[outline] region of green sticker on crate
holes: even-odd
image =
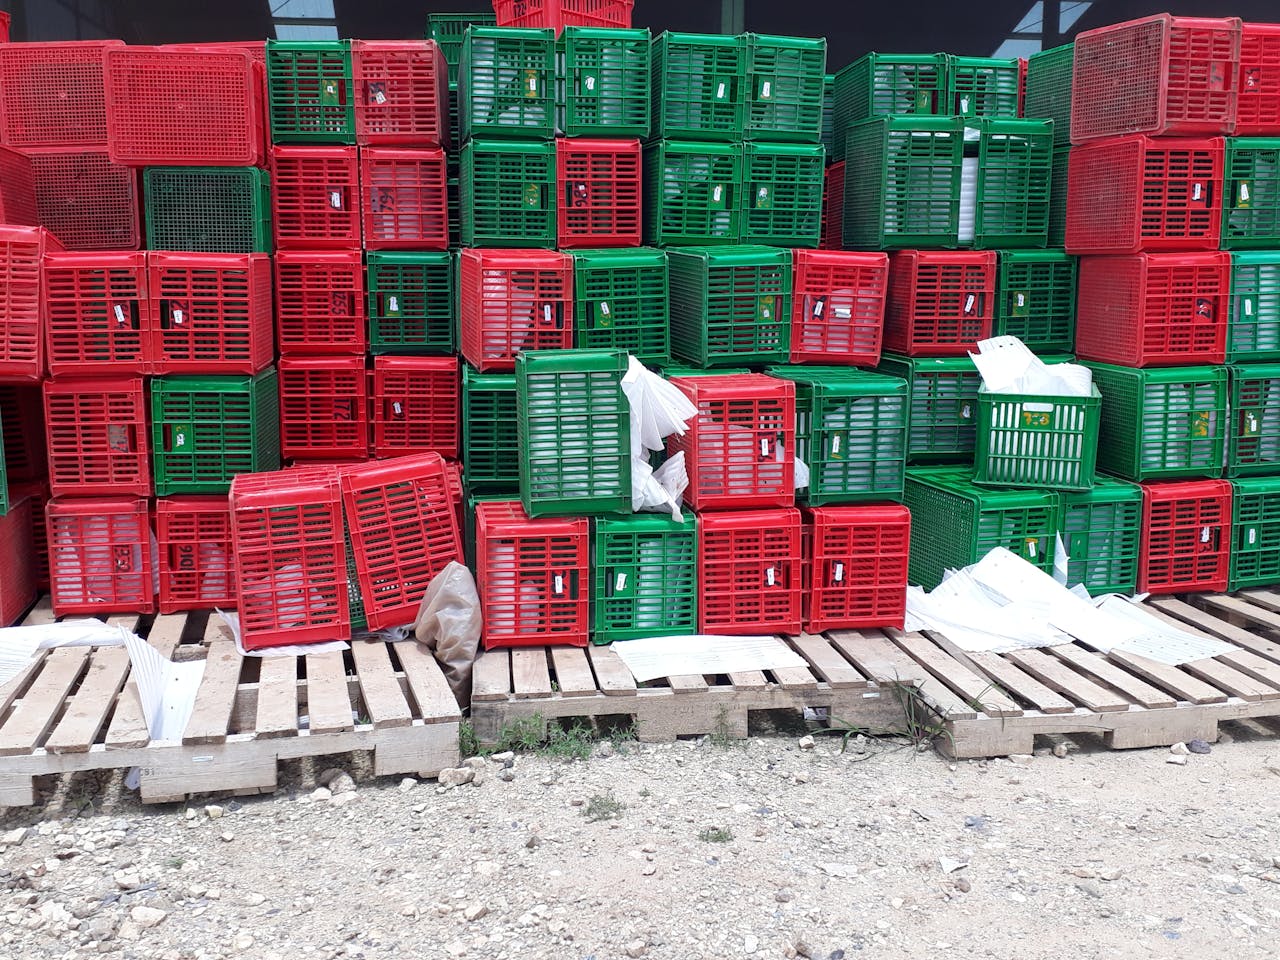
[[[1252,196],[1251,181],[1246,180],[1242,180],[1237,183],[1236,191],[1235,206],[1238,209],[1247,209],[1251,207],[1251,200]]]
[[[1030,299],[1029,295],[1026,291],[1018,290],[1012,292],[1011,307],[1011,316],[1018,318],[1025,318],[1030,316]]]
[[[774,295],[767,295],[760,298],[759,305],[759,316],[762,321],[771,321],[775,320],[776,298]]]
[[[1210,432],[1212,415],[1212,411],[1198,411],[1191,414],[1192,419],[1190,429],[1190,433],[1193,438],[1202,439],[1210,437]]]
[[[579,77],[579,94],[585,96],[595,96],[598,92],[598,75],[593,71],[583,71]]]
[[[756,188],[755,193],[754,201],[756,209],[771,209],[773,205],[772,200],[772,195],[770,189],[767,185],[762,185]]]
[[[542,188],[540,184],[534,183],[526,183],[523,190],[523,202],[525,207],[539,210],[542,206]]]
[[[1245,438],[1250,438],[1258,436],[1261,432],[1261,411],[1257,408],[1249,408],[1241,410],[1241,435]]]
[[[525,98],[538,98],[540,89],[539,71],[536,69],[525,69],[524,74],[523,94]]]
[[[182,424],[169,424],[169,441],[168,450],[174,452],[185,452],[190,448],[194,432],[193,425],[186,423]]]
[[[321,99],[322,105],[329,106],[339,105],[340,101],[339,85],[337,80],[327,80],[323,82],[321,89]]]
[[[1024,403],[1021,412],[1021,426],[1028,429],[1049,429],[1052,424],[1052,412],[1053,408],[1051,404]]]

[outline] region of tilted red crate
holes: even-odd
[[[152,613],[155,609],[155,582],[148,500],[128,497],[74,498],[51,500],[46,509],[50,557],[52,605],[55,616],[84,614],[92,616],[109,613]]]
[[[1206,592],[1223,592],[1227,590],[1232,544],[1232,487],[1230,482],[1221,480],[1143,483],[1143,517],[1137,590],[1141,592],[1159,594]]]
[[[556,141],[558,202],[557,207],[558,241],[562,249],[634,247],[641,245],[642,205],[640,141],[576,138],[561,138]]]
[[[323,354],[364,355],[367,345],[367,323],[364,291],[365,271],[361,254],[357,251],[284,251],[275,256],[276,303],[279,350],[284,355],[319,355]]]
[[[275,359],[271,257],[266,254],[223,253],[173,253],[153,251],[148,253],[149,294],[152,300],[153,358],[155,373],[254,374],[265,368]]]
[[[350,639],[351,632],[344,525],[337,468],[314,466],[267,473],[237,475],[232,481],[229,498],[232,521],[239,619],[243,643],[249,649]]]
[[[1081,32],[1075,39],[1071,105],[1071,138],[1073,143],[1136,133],[1159,135],[1231,133],[1237,120],[1237,77],[1240,64],[1241,20],[1177,17],[1164,14]]]
[[[361,202],[358,153],[356,147],[276,146],[272,148],[272,199],[273,225],[277,249],[359,249],[361,245]]]
[[[42,387],[37,384],[0,383],[0,431],[3,435],[3,455],[6,475],[11,482],[40,482],[47,477],[47,450]]]
[[[368,452],[367,375],[362,357],[282,357],[279,362],[281,453],[286,458],[301,460],[364,460]]]
[[[584,518],[528,518],[519,501],[490,501],[475,504],[477,581],[483,612],[483,643],[485,648],[557,645],[585,646],[588,641],[589,553],[590,521]]]
[[[1280,135],[1280,23],[1244,23],[1242,33],[1238,90],[1238,116],[1234,131],[1235,136],[1255,136]]]
[[[148,436],[149,414],[147,394],[142,377],[122,378],[67,379],[46,381],[43,388],[51,490],[54,497],[73,496],[151,495],[152,489]]]
[[[882,344],[885,349],[909,356],[965,356],[979,341],[991,337],[995,299],[997,255],[994,251],[947,251],[905,250],[892,255],[889,262],[889,287]]]
[[[689,482],[683,499],[697,510],[730,510],[791,505],[794,501],[795,383],[761,374],[726,374],[671,379],[699,410],[684,435],[673,435],[667,440],[668,453],[684,452]]]
[[[156,504],[156,533],[158,545],[158,563],[159,613],[236,607],[234,548],[229,504],[226,496],[176,496],[157,499]]]
[[[0,146],[0,224],[36,226],[40,225],[36,196],[35,180],[31,160],[25,154],[10,148]]]
[[[797,634],[801,631],[803,565],[800,511],[794,508],[699,514],[698,521],[699,581],[698,615],[700,632],[733,635],[774,634]]]
[[[461,540],[445,462],[438,454],[428,453],[339,469],[344,510],[368,627],[375,630],[412,623],[431,579],[452,561],[462,562]]]
[[[146,374],[151,372],[151,305],[147,285],[147,254],[140,252],[52,252],[43,261],[43,287],[47,313],[46,350],[49,372],[54,377],[96,375]]]
[[[125,45],[118,40],[15,43],[0,46],[0,142],[10,146],[95,145],[105,147],[108,137],[107,132],[103,67],[105,51]]]
[[[1077,310],[1076,353],[1083,359],[1133,367],[1217,364],[1225,362],[1230,282],[1230,255],[1226,253],[1172,253],[1106,257],[1084,257],[1080,259]]]
[[[44,340],[45,309],[41,287],[42,260],[46,252],[63,250],[62,245],[43,227],[0,225],[0,382],[38,381],[45,373]]]
[[[0,516],[0,570],[4,571],[0,579],[0,628],[14,625],[36,598],[38,576],[36,562],[36,546],[33,535],[33,518],[38,502],[32,497],[11,491],[8,513]]]
[[[72,151],[60,147],[50,149],[30,148],[25,151],[30,159],[35,179],[37,205],[41,224],[49,229],[68,250],[137,250],[142,244],[142,233],[137,170],[111,161],[105,149],[79,149]]]
[[[567,349],[573,347],[573,258],[565,253],[540,250],[463,249],[460,255],[459,309],[461,353],[479,371],[514,371],[516,353],[526,349]]]
[[[871,504],[852,506],[829,506],[805,510],[807,552],[804,627],[815,634],[830,629],[853,629],[883,627],[903,628],[905,613],[911,522],[909,510],[901,504]]]
[[[558,34],[566,26],[609,27],[631,27],[634,0],[494,0],[493,4],[498,26],[548,28],[556,30]]]
[[[1069,254],[1123,254],[1144,251],[1185,251],[1218,249],[1220,239],[1223,197],[1224,142],[1221,138],[1205,139],[1131,137],[1095,142],[1071,149],[1069,160],[1065,247]]]
[[[464,515],[465,493],[462,464],[456,461],[446,461],[446,477],[449,487],[450,497],[454,505],[456,520],[459,531],[464,531]]]
[[[445,458],[457,458],[460,440],[460,369],[457,357],[414,357],[376,356],[373,362],[372,393],[372,452],[375,457],[395,457],[419,453],[434,452]]]
[[[874,367],[879,363],[889,275],[889,260],[887,254],[833,250],[814,251],[798,249],[793,251],[791,360],[797,363],[811,362]]]
[[[842,160],[827,167],[825,171],[821,236],[819,247],[825,250],[843,250],[843,219],[845,168],[845,161]]]
[[[446,250],[449,246],[449,219],[445,152],[439,148],[412,149],[373,147],[360,149],[364,247],[368,249]]]
[[[373,41],[355,40],[351,42],[357,144],[363,145],[448,146],[450,141],[448,86],[448,66],[438,45],[432,40],[399,40]]]

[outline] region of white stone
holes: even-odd
[[[483,918],[489,913],[488,908],[483,904],[473,904],[465,909],[464,916],[468,922],[473,922]]]
[[[132,908],[130,912],[130,919],[142,930],[153,928],[163,921],[167,915],[165,911],[144,905]]]
[[[475,771],[469,767],[462,767],[458,768],[447,768],[440,771],[438,775],[438,781],[441,786],[450,787],[460,786],[471,783],[474,779]]]
[[[9,831],[0,836],[0,845],[9,846],[17,846],[22,844],[28,836],[29,830],[25,827],[20,827]]]
[[[1191,752],[1186,743],[1182,742],[1177,742],[1170,746],[1170,754],[1177,756],[1188,756]]]
[[[1170,755],[1166,757],[1166,763],[1177,765],[1186,765],[1187,761],[1187,756],[1181,755]]]
[[[247,932],[243,932],[236,935],[232,941],[232,946],[235,951],[242,952],[248,950],[254,946],[255,938]]]
[[[811,750],[815,748],[816,743],[815,738],[811,735],[807,735],[799,739],[798,745],[801,750]]]
[[[759,948],[759,939],[753,935],[746,935],[744,938],[744,953],[750,955],[756,953]]]
[[[205,814],[209,819],[214,820],[222,818],[225,812],[223,807],[219,805],[207,805],[204,809]]]
[[[637,939],[630,942],[626,945],[625,951],[628,957],[636,960],[646,954],[648,947],[647,943],[641,939]]]

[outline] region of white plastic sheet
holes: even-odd
[[[679,389],[663,378],[649,371],[635,357],[631,357],[621,385],[630,407],[633,511],[669,512],[674,519],[681,520],[680,500],[689,482],[683,454],[676,454],[655,472],[649,462],[649,454],[663,449],[668,436],[686,433],[688,423],[697,413],[697,408]]]
[[[615,643],[612,647],[630,670],[638,683],[663,677],[689,675],[720,674],[807,666],[806,661],[775,637],[750,636],[691,635],[647,638]]]
[[[1005,394],[1074,397],[1091,397],[1093,385],[1091,371],[1086,367],[1074,363],[1046,364],[1015,336],[1001,336],[981,341],[977,344],[979,352],[969,354],[983,379],[983,384],[988,392]]]

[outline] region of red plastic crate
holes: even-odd
[[[1070,254],[1123,254],[1150,250],[1181,251],[1218,249],[1221,229],[1224,155],[1223,139],[1153,138],[1133,136],[1087,144],[1070,150],[1069,163],[1065,247]]]
[[[226,253],[176,253],[148,252],[149,293],[152,300],[152,358],[156,373],[255,374],[270,364],[275,355],[273,317],[271,256],[264,254]]]
[[[586,646],[588,639],[589,555],[590,521],[584,518],[528,518],[518,501],[490,501],[475,504],[477,580],[483,611],[483,643],[485,648],[560,645]]]
[[[830,629],[850,629],[904,626],[911,520],[908,508],[897,503],[813,508],[805,512],[807,550],[806,554],[805,627],[815,634]]]
[[[1231,133],[1237,120],[1237,81],[1240,63],[1241,20],[1176,17],[1163,14],[1082,32],[1075,38],[1071,106],[1071,138],[1073,143],[1136,133],[1159,135]]]
[[[1196,254],[1141,254],[1119,257],[1084,257],[1080,259],[1077,313],[1076,353],[1083,359],[1133,367],[1177,366],[1191,364],[1215,364],[1224,363],[1229,307],[1230,255],[1226,253],[1200,253]]]
[[[46,481],[23,483],[20,493],[29,496],[33,503],[31,519],[32,523],[33,559],[38,589],[47,592],[50,588],[50,558],[46,512],[47,505],[52,500]]]
[[[1019,74],[1017,116],[1020,118],[1026,118],[1025,107],[1027,78],[1029,62],[1026,57],[1017,57]]]
[[[577,139],[557,139],[557,187],[559,195],[557,206],[558,242],[562,249],[634,247],[641,244],[641,151],[639,140]]]
[[[364,357],[282,357],[279,363],[281,450],[283,457],[301,460],[364,460],[368,454],[367,378]]]
[[[48,231],[40,227],[0,225],[0,382],[38,381],[44,374],[43,330],[46,316],[41,289],[41,272],[43,256],[48,251],[57,251],[63,248]]]
[[[247,41],[229,41],[165,44],[159,48],[163,50],[198,51],[206,50],[215,51],[241,51],[247,53],[254,63],[261,65],[265,70],[266,62],[265,40],[249,40]],[[265,74],[263,80],[265,85]]]
[[[432,451],[446,458],[457,458],[460,444],[460,369],[457,357],[405,357],[379,356],[374,358],[371,401],[373,426],[372,451],[375,457],[395,457]]]
[[[360,149],[364,245],[366,249],[446,250],[450,245],[445,152],[440,148],[415,149],[378,148]]]
[[[803,566],[801,514],[796,508],[701,514],[698,519],[699,584],[698,620],[701,633],[733,635],[774,634],[797,634],[801,631]]]
[[[1280,24],[1244,23],[1242,33],[1238,90],[1238,116],[1234,132],[1236,136],[1263,136],[1280,134]]]
[[[432,40],[404,40],[370,41],[351,41],[353,77],[356,93],[354,105],[357,143],[361,145],[387,145],[448,146],[450,138],[448,96],[448,66],[438,45]]]
[[[36,226],[40,224],[36,198],[34,172],[29,158],[19,151],[5,147],[0,147],[0,223],[5,224]]]
[[[73,250],[136,250],[142,246],[138,170],[111,162],[105,149],[85,149],[69,152],[62,148],[46,149],[30,148],[25,151],[30,159],[35,179],[37,207],[41,225],[49,229],[65,248]]]
[[[23,495],[15,496],[11,490],[11,500],[7,514],[0,516],[0,569],[5,572],[0,578],[0,628],[14,625],[37,597],[36,547],[33,536],[33,517],[37,504],[32,497]]]
[[[685,433],[668,438],[668,453],[683,452],[689,483],[683,499],[697,510],[730,510],[791,505],[794,501],[795,383],[760,374],[724,374],[671,379],[699,410]]]
[[[350,639],[351,632],[345,535],[337,468],[331,467],[304,467],[269,473],[236,475],[232,481],[229,498],[235,547],[234,558],[240,627],[246,649]]]
[[[150,495],[152,490],[148,436],[149,411],[147,394],[142,377],[50,380],[43,384],[51,492],[56,497],[73,496]]]
[[[179,496],[157,499],[156,504],[156,533],[158,545],[158,563],[159,611],[163,613],[236,607],[234,548],[229,502],[225,496]]]
[[[884,326],[883,345],[885,349],[912,357],[965,356],[979,341],[991,337],[996,286],[997,254],[993,251],[939,251],[907,250],[896,253],[890,258],[889,273],[890,282]]]
[[[462,355],[479,371],[514,371],[516,353],[526,349],[570,349],[573,345],[573,259],[568,254],[539,250],[462,249],[460,256],[460,334]]]
[[[0,42],[9,42],[10,38],[10,31],[11,21],[10,14],[6,12],[0,11]]]
[[[112,161],[128,165],[196,165],[247,166],[263,164],[263,116],[262,86],[252,56],[243,50],[196,47],[180,50],[143,46],[130,46],[107,50],[104,60],[108,142]]]
[[[451,561],[463,562],[461,540],[444,460],[438,454],[428,453],[340,469],[343,505],[369,630],[412,624],[431,580]]]
[[[834,250],[818,251],[796,249],[792,251],[793,268],[791,358],[796,363],[812,362],[875,367],[880,359],[889,273],[889,260],[886,254]]]
[[[286,251],[276,255],[275,274],[278,345],[282,355],[364,355],[367,345],[367,326],[362,255],[358,252]]]
[[[462,464],[456,461],[446,461],[446,477],[449,487],[450,497],[454,505],[457,526],[460,532],[465,529],[464,512],[465,494]]]
[[[43,396],[42,388],[35,384],[0,384],[0,430],[3,434],[3,453],[6,473],[10,482],[42,482],[47,476],[47,464]]]
[[[17,43],[0,46],[0,142],[10,146],[63,145],[105,146],[108,140],[106,117],[103,63],[106,50],[125,45],[119,40]]]
[[[147,288],[147,255],[141,252],[123,253],[56,252],[46,255],[43,264],[43,287],[46,304],[46,354],[51,376],[143,374],[151,372],[151,304]]]
[[[566,26],[611,27],[631,27],[634,0],[494,0],[493,4],[498,26],[548,28],[556,30],[557,34]]]
[[[46,508],[47,526],[50,553],[52,605],[55,616],[116,613],[150,613],[155,611],[154,555],[147,499],[124,497],[53,499]]]
[[[1232,486],[1227,480],[1200,480],[1183,482],[1143,483],[1143,520],[1137,588],[1139,592],[1161,594],[1204,592],[1223,592],[1227,591],[1232,543]]]
[[[845,161],[842,160],[827,167],[825,173],[821,231],[819,247],[825,250],[843,250],[843,218],[845,167]]]
[[[361,245],[361,202],[358,153],[356,147],[277,146],[272,148],[272,193],[273,225],[277,249],[359,249]]]

